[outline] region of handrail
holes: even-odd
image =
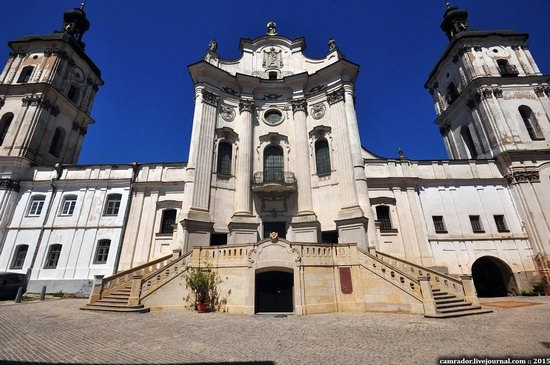
[[[401,275],[406,277],[410,280],[414,282],[419,284],[420,282],[418,278],[406,272],[399,268],[395,267],[392,265],[382,260],[374,255],[359,248],[357,248],[358,251],[362,253],[380,263],[391,268],[393,270],[397,272]]]
[[[137,266],[110,276],[103,279],[103,283],[105,284],[106,282],[111,281],[117,278],[131,273],[144,268],[150,266],[154,265],[158,263],[166,260],[173,256],[171,254],[160,258]]]
[[[166,265],[148,274],[142,278],[142,282],[148,280],[153,277],[159,273],[172,266],[176,263],[182,260],[188,256],[192,254],[193,250],[189,251],[185,254],[172,261]],[[172,256],[171,254],[170,257]]]
[[[140,300],[142,300],[160,288],[183,272],[188,269],[191,258],[192,251],[190,251],[164,266],[142,278],[140,286]],[[181,266],[185,269],[180,271]]]

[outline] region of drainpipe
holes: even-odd
[[[119,265],[122,250],[122,246],[124,241],[126,230],[127,225],[129,218],[130,209],[132,201],[134,190],[133,186],[136,180],[139,165],[136,161],[131,163],[132,169],[132,174],[130,182],[130,188],[128,200],[125,212],[120,240],[119,249],[118,248],[113,271],[113,275],[117,273]]]
[[[59,180],[61,176],[62,172],[62,165],[58,162],[55,166],[56,176],[51,179],[50,185],[52,189],[52,193],[47,208],[45,217],[41,227],[36,247],[34,251],[33,256],[30,267],[27,272],[27,284],[29,283],[31,276],[32,270],[34,267],[40,247],[43,236],[44,231],[50,215],[57,189],[53,181]]]

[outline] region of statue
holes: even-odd
[[[332,37],[331,37],[328,42],[329,50],[329,52],[334,50],[335,48],[336,50],[336,42],[334,38]]]
[[[277,35],[276,24],[275,22],[271,21],[267,23],[267,35]]]
[[[208,45],[208,50],[213,52],[217,52],[218,44],[216,40],[217,39],[214,39],[210,41]]]

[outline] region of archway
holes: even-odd
[[[293,295],[294,281],[293,272],[283,271],[262,271],[256,273],[255,288],[255,313],[293,312]]]
[[[506,296],[513,292],[518,293],[514,276],[509,266],[501,260],[493,257],[485,256],[476,260],[472,266],[472,275],[478,296],[479,297],[495,297]]]

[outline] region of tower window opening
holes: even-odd
[[[74,85],[71,85],[68,91],[67,96],[74,104],[77,104],[79,97],[80,92],[78,87],[73,84]]]
[[[466,146],[469,153],[471,159],[475,158],[478,154],[472,136],[468,127],[466,126],[462,126],[460,132],[464,142],[465,146]]]
[[[459,94],[458,90],[456,86],[452,81],[448,86],[447,89],[446,102],[450,105],[458,98]]]
[[[59,157],[60,155],[64,140],[65,134],[64,130],[60,127],[57,127],[55,131],[50,146],[49,153],[56,157]]]
[[[5,114],[4,114],[0,120],[0,145],[2,145],[10,126],[14,116],[14,114],[10,112]]]
[[[278,79],[277,74],[277,72],[276,71],[272,71],[268,73],[269,80],[276,80]]]
[[[331,173],[330,152],[328,142],[324,139],[315,142],[315,152],[317,175],[327,175]]]
[[[21,72],[17,82],[20,83],[27,83],[29,82],[34,69],[34,66],[27,66],[23,68]]]
[[[516,66],[514,65],[510,65],[508,61],[504,59],[500,59],[496,61],[498,62],[497,63],[501,76],[517,76],[519,73]]]
[[[227,175],[225,176],[231,175],[232,155],[232,145],[227,142],[223,141],[219,143],[218,148],[217,171],[218,174],[223,175]]]
[[[390,210],[388,206],[384,205],[380,205],[376,207],[377,222],[378,221],[379,222],[381,231],[382,230],[391,230],[392,226],[390,216]]]
[[[523,105],[518,108],[520,114],[522,118],[530,137],[532,141],[540,140],[544,140],[544,137],[541,128],[532,111],[529,107]]]

